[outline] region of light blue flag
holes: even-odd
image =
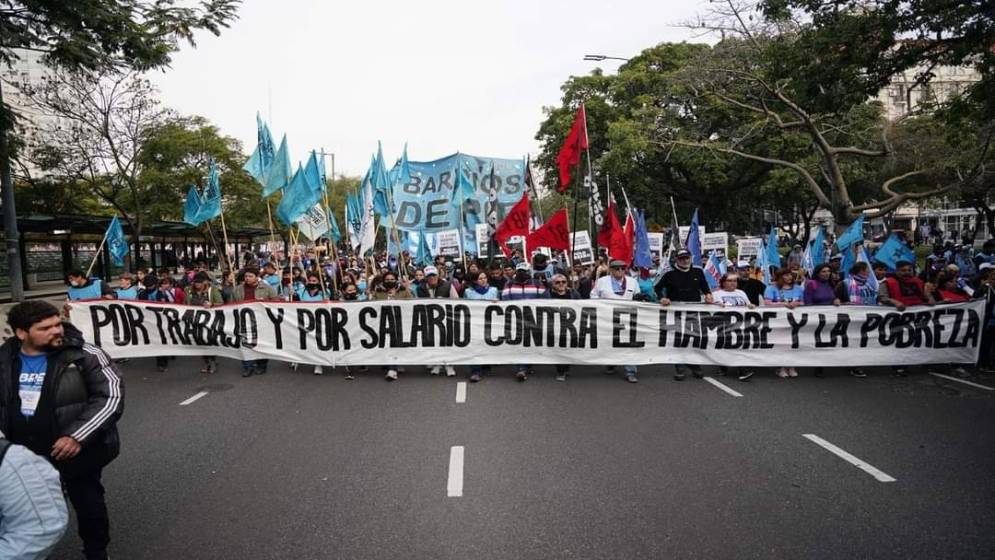
[[[766,244],[762,242],[756,258],[756,265],[762,272],[764,285],[771,285],[772,281],[772,277],[768,260],[768,253]]]
[[[279,148],[275,155],[273,162],[266,170],[262,182],[262,197],[265,198],[279,190],[283,189],[288,186],[288,179],[291,174],[291,166],[286,135],[284,135]]]
[[[868,278],[866,282],[867,287],[877,292],[879,288],[879,283],[873,271],[873,265],[865,248],[861,245],[859,253],[857,256],[857,262],[863,262],[867,263],[870,269],[868,272]]]
[[[692,264],[697,267],[702,267],[702,252],[699,227],[699,220],[698,209],[694,210],[687,238],[685,245],[687,249],[691,254]]]
[[[652,254],[650,250],[648,234],[645,219],[645,213],[641,210],[637,210],[635,214],[635,243],[633,259],[634,266],[650,269],[653,263]]]
[[[401,158],[389,172],[389,184],[393,187],[410,183],[411,179],[411,172],[408,160],[407,151],[407,143],[405,143],[403,152]]]
[[[820,225],[817,230],[816,235],[811,246],[811,253],[812,269],[817,266],[825,262],[825,239],[824,228]]]
[[[184,216],[183,221],[193,226],[198,226],[201,222],[199,219],[199,215],[201,210],[202,204],[201,196],[197,189],[194,185],[191,185],[188,192],[184,207]]]
[[[862,213],[844,232],[836,241],[836,248],[841,251],[857,243],[863,242],[863,235],[864,217]]]
[[[856,251],[857,247],[851,246],[843,250],[841,254],[842,258],[840,270],[840,277],[845,280],[849,275],[849,270],[857,261]]]
[[[197,218],[198,224],[215,218],[221,215],[222,211],[221,191],[220,186],[218,169],[215,160],[209,159],[209,168],[208,179],[201,200],[201,206]]]
[[[892,233],[884,243],[879,248],[875,254],[874,259],[886,265],[890,271],[895,271],[898,261],[906,261],[915,264],[916,258],[914,253],[905,242],[899,234]]]
[[[263,182],[264,173],[272,162],[275,156],[275,147],[268,127],[261,119],[257,111],[256,119],[257,121],[257,145],[249,159],[243,167],[243,169],[259,182]]]
[[[124,266],[124,258],[129,252],[129,246],[124,235],[123,229],[117,216],[115,216],[110,223],[105,236],[108,253],[112,258],[115,266]]]
[[[428,244],[427,235],[423,232],[419,232],[419,242],[416,261],[419,265],[427,266],[433,264],[433,257]]]
[[[469,176],[465,165],[461,165],[457,160],[457,167],[454,173],[456,176],[456,186],[452,192],[453,196],[452,200],[455,207],[459,208],[464,201],[476,199],[477,194],[475,185]]]
[[[335,214],[326,208],[325,210],[330,222],[331,229],[331,233],[332,237],[336,243],[340,242],[342,238],[341,232],[339,228]]]
[[[283,196],[277,209],[277,217],[285,224],[289,225],[294,223],[303,215],[317,204],[320,197],[309,182],[303,167],[299,163],[298,168],[286,189],[284,189]]]
[[[316,153],[313,149],[304,170],[305,180],[312,191],[320,198],[324,191],[324,180],[321,166],[318,162],[318,158]]]
[[[780,254],[778,250],[778,235],[776,225],[772,225],[769,233],[768,240],[766,245],[767,253],[765,260],[769,267],[773,267],[778,269],[782,266]]]

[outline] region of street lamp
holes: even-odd
[[[617,60],[627,62],[631,59],[620,57],[611,56],[596,54],[589,54],[584,56],[584,61],[598,61],[598,62],[610,59],[611,60]]]

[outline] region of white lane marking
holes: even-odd
[[[180,406],[185,406],[193,403],[194,402],[207,395],[209,393],[206,391],[202,391],[180,403]]]
[[[449,465],[449,471],[447,489],[447,497],[462,497],[463,493],[463,476],[464,446],[453,446],[451,449]]]
[[[842,449],[823,439],[813,434],[801,434],[806,438],[874,477],[877,480],[881,482],[895,482],[896,479]]]
[[[456,403],[466,403],[467,382],[462,382],[457,382],[456,395]]]
[[[743,397],[743,395],[711,377],[705,375],[704,380],[723,391],[730,395],[734,397]]]
[[[969,381],[946,375],[938,373],[929,372],[929,374],[936,377],[941,378],[960,383],[977,388],[989,391],[995,391],[995,388],[975,383]]]

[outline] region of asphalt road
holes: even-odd
[[[339,372],[319,377],[273,362],[267,375],[241,379],[237,363],[225,359],[218,374],[201,376],[199,358],[179,358],[167,373],[157,373],[151,358],[122,364],[127,390],[121,456],[103,472],[112,522],[112,557],[128,559],[314,559],[794,558],[995,558],[995,392],[936,377],[919,370],[907,378],[892,378],[887,370],[872,370],[865,380],[835,370],[819,380],[804,369],[800,378],[782,381],[766,371],[747,383],[716,377],[743,397],[735,397],[702,380],[672,381],[670,366],[640,368],[640,384],[630,385],[595,368],[578,368],[565,384],[554,382],[552,368],[543,367],[523,385],[505,368],[467,388],[465,403],[457,403],[457,381],[466,381],[466,367],[457,378],[431,377],[421,368],[409,368],[396,383],[387,383],[375,368],[347,382]],[[847,452],[894,482],[882,482],[802,435],[811,433]],[[449,497],[451,447],[465,449],[461,496]],[[77,558],[80,544],[73,524],[53,558]],[[995,389],[995,379],[981,377],[973,381]],[[202,391],[208,393],[187,405],[179,405]]]

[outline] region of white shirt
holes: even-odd
[[[635,279],[626,275],[622,280],[624,283],[624,288],[621,294],[615,293],[612,275],[609,274],[598,279],[594,286],[590,295],[590,299],[609,299],[632,300],[634,295],[639,292],[638,284]]]
[[[725,306],[740,306],[745,307],[750,304],[748,297],[742,290],[737,289],[733,291],[717,290],[712,292],[712,296],[715,303]]]

